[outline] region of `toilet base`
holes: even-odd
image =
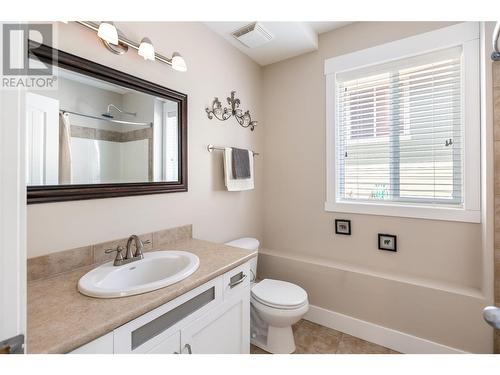
[[[268,326],[267,339],[267,344],[262,343],[255,339],[251,339],[251,343],[256,346],[270,353],[275,354],[290,354],[294,352],[296,348],[293,333],[291,326],[283,327],[278,327]]]

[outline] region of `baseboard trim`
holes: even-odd
[[[428,340],[362,320],[316,306],[311,305],[304,318],[310,321],[348,334],[377,344],[405,354],[467,354],[465,351]]]

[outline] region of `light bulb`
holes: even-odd
[[[114,22],[106,21],[102,21],[99,26],[97,36],[109,43],[116,45],[118,45],[118,33],[116,28],[113,23]]]
[[[139,47],[138,54],[144,58],[146,60],[155,60],[155,53],[154,48],[150,39],[146,37],[142,39]]]
[[[175,70],[183,72],[187,71],[187,66],[184,59],[183,58],[178,52],[174,52],[172,56],[172,61],[171,59],[172,64],[172,68]]]

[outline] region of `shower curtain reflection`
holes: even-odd
[[[59,116],[59,184],[71,184],[72,180],[71,179],[71,127],[68,113],[60,113]]]

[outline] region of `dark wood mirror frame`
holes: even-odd
[[[58,50],[46,45],[30,44],[29,54],[46,63],[128,88],[173,101],[178,103],[179,123],[180,128],[178,134],[179,164],[178,181],[172,182],[111,183],[101,184],[57,185],[27,186],[27,204],[104,198],[179,192],[184,192],[188,191],[187,172],[187,95],[161,86],[122,72],[83,58]]]

